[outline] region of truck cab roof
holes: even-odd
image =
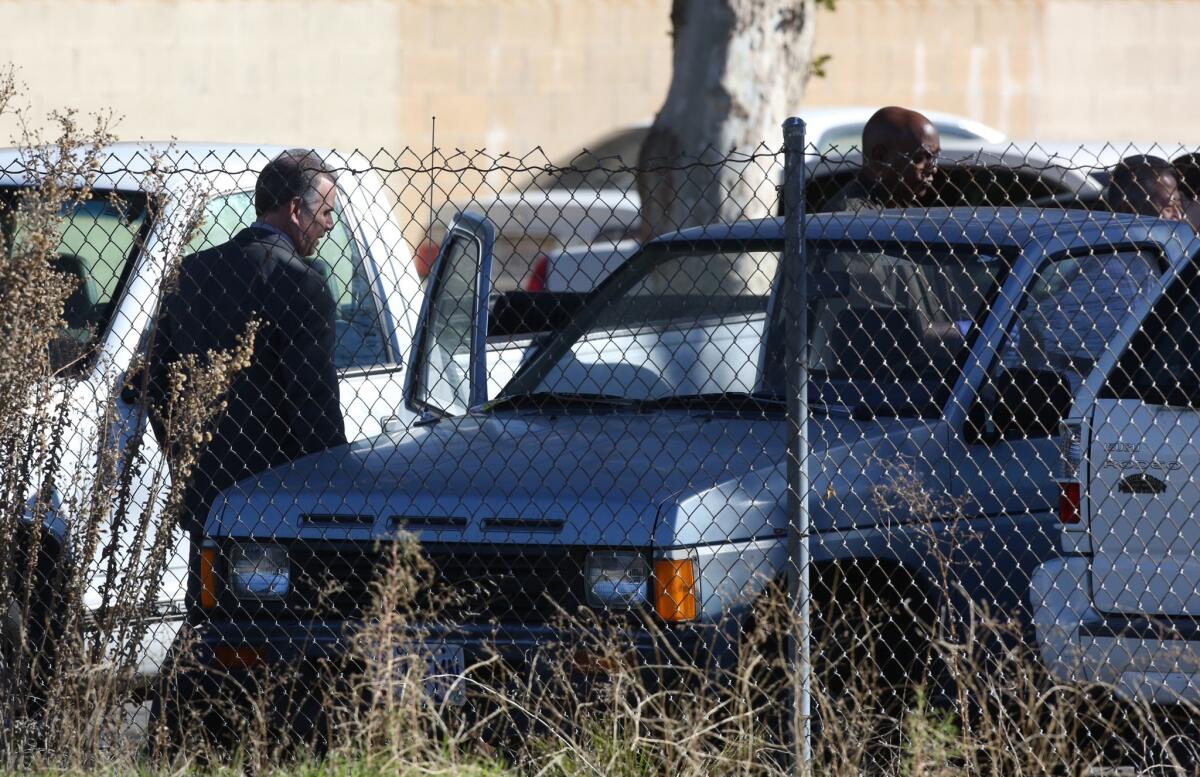
[[[871,213],[868,219],[860,212],[818,213],[807,215],[806,230],[809,239],[871,239],[887,242],[923,241],[945,243],[991,243],[995,245],[1017,247],[1035,243],[1048,249],[1063,244],[1166,242],[1173,240],[1190,241],[1195,235],[1187,225],[1158,219],[1099,211],[1010,207],[889,209]],[[729,225],[704,225],[668,233],[652,241],[649,245],[680,242],[780,240],[784,237],[784,218],[772,217],[742,221]]]

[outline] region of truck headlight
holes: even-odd
[[[282,599],[290,590],[290,567],[286,550],[278,545],[251,543],[233,545],[229,552],[230,586],[235,596],[246,599],[267,600]]]
[[[586,562],[585,571],[588,588],[587,592],[589,604],[612,608],[629,608],[648,603],[649,596],[650,568],[644,555],[636,552],[609,551],[589,553]]]

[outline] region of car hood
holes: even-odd
[[[500,413],[464,417],[323,452],[241,482],[218,500],[209,516],[208,533],[222,536],[330,539],[390,538],[403,526],[426,541],[661,546],[778,534],[786,528],[786,465],[787,427],[782,417],[758,418],[672,411],[651,413],[532,414]],[[874,477],[862,475],[905,448],[920,449],[934,434],[929,421],[886,419],[864,422],[845,417],[813,419],[812,494],[846,499]],[[827,524],[841,519],[822,497],[813,519]],[[865,521],[861,506],[850,515]]]

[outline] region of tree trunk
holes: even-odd
[[[781,122],[799,109],[808,76],[814,38],[815,0],[674,0],[672,11],[673,37],[673,75],[667,96],[642,147],[638,174],[643,239],[692,225],[770,215],[777,200],[775,186],[782,182],[782,158],[769,155],[781,148]]]

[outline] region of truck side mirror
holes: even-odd
[[[1019,439],[1051,436],[1057,432],[1059,422],[1065,417],[1070,408],[1073,397],[1070,385],[1065,376],[1055,371],[1021,367],[1000,371],[980,392],[968,415],[964,431],[968,441],[989,444],[1005,439]]]
[[[495,336],[512,338],[539,334],[560,329],[571,320],[586,298],[586,294],[577,292],[540,292],[513,291],[494,295],[488,322],[488,336]]]

